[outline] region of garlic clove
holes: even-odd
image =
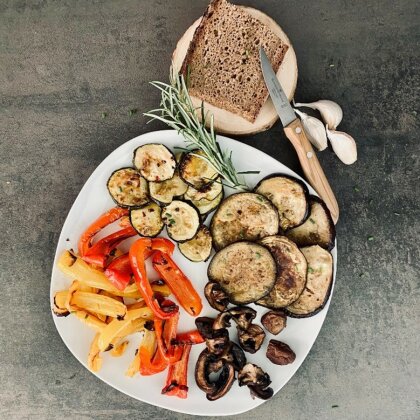
[[[357,159],[357,148],[356,143],[353,137],[346,133],[339,131],[329,130],[327,125],[326,130],[327,136],[335,153],[340,160],[344,163],[348,165],[353,164]]]
[[[308,107],[319,111],[323,120],[328,126],[331,130],[335,130],[342,120],[343,114],[342,108],[336,103],[330,100],[320,100],[315,102],[309,103],[295,103],[294,105],[297,107]]]
[[[320,151],[325,150],[328,144],[326,133],[323,123],[318,119],[314,117],[310,116],[305,113],[295,109],[295,111],[301,119],[302,124],[305,132],[310,142]]]

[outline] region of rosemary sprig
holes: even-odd
[[[187,146],[189,150],[197,148],[203,151],[206,156],[198,156],[207,161],[223,179],[224,185],[239,190],[245,191],[249,189],[242,177],[238,176],[239,174],[235,169],[232,160],[232,152],[227,150],[222,150],[216,139],[216,135],[214,131],[214,124],[213,115],[209,115],[204,109],[203,102],[199,108],[194,106],[188,92],[187,84],[183,76],[171,70],[170,84],[156,81],[150,83],[161,91],[161,97],[160,108],[152,110],[143,114],[152,119],[148,122],[155,120],[162,121],[170,127],[174,129],[184,137]],[[247,171],[239,173],[242,174],[259,173],[259,171]],[[200,110],[201,120],[197,115],[197,110]],[[207,121],[209,121],[209,130],[205,126]]]

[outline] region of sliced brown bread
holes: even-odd
[[[195,32],[182,66],[181,71],[185,75],[189,72],[189,90],[190,94],[213,105],[239,115],[253,123],[268,96],[260,67],[259,50],[261,44],[268,55],[276,73],[289,47],[265,25],[247,13],[245,9],[231,4],[224,0],[213,0],[209,5],[200,23]]]

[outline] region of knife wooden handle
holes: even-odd
[[[286,127],[283,129],[286,135],[293,145],[296,151],[304,173],[309,182],[326,204],[331,213],[332,218],[335,224],[337,223],[339,215],[339,210],[337,201],[326,177],[322,169],[310,142],[307,138],[300,120],[296,119]]]

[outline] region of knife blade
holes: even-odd
[[[289,101],[282,88],[273,69],[270,61],[262,47],[260,47],[260,55],[261,67],[265,83],[273,102],[275,108],[279,116],[283,126],[284,127],[288,126],[289,124],[297,118],[294,111],[289,102]]]
[[[334,223],[337,223],[339,215],[339,210],[337,201],[309,140],[306,136],[301,121],[297,118],[293,109],[279,82],[273,69],[271,63],[262,47],[260,47],[260,55],[261,67],[265,83],[273,103],[282,123],[286,137],[290,140],[296,151],[304,173],[308,181],[324,201],[330,211]]]

